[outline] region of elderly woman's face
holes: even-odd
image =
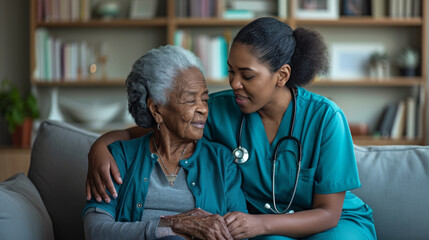
[[[169,94],[169,100],[166,105],[160,108],[160,113],[162,114],[163,120],[170,133],[181,139],[188,139],[197,140],[202,138],[205,124],[208,114],[208,107],[207,100],[209,99],[207,86],[203,74],[196,68],[190,68],[180,73],[176,78],[174,90]]]

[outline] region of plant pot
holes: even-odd
[[[409,77],[416,76],[417,74],[417,70],[415,69],[407,69],[401,68],[400,71],[401,76],[405,76]]]
[[[33,123],[33,119],[29,118],[25,118],[23,124],[19,126],[17,126],[15,130],[12,134],[12,142],[13,146],[25,148],[29,148],[31,145],[31,138]]]

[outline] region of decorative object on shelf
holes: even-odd
[[[334,43],[331,47],[331,79],[340,79],[344,80],[362,78],[368,77],[369,61],[368,61],[370,57],[373,52],[385,52],[384,45],[380,43]]]
[[[418,67],[419,67],[420,59],[419,53],[415,50],[409,47],[405,48],[401,51],[396,59],[396,63],[399,69],[402,76],[416,76]]]
[[[390,77],[390,64],[386,53],[374,52],[370,55],[369,61],[370,65],[369,66],[369,76],[372,78],[382,79],[386,79]]]
[[[106,126],[110,122],[115,118],[124,107],[123,102],[103,102],[99,101],[90,103],[66,98],[60,98],[60,106],[65,114],[69,115],[73,120],[84,125],[92,130],[99,130]]]
[[[101,76],[100,76],[103,81],[105,81],[107,78],[107,71],[106,66],[108,59],[107,49],[107,45],[106,42],[101,42],[101,44],[98,44],[98,51],[97,53]]]
[[[106,20],[109,20],[117,17],[120,11],[121,6],[119,1],[101,1],[94,6],[93,11],[96,16]]]
[[[346,16],[370,16],[371,14],[371,1],[367,0],[342,0],[342,14]]]
[[[130,19],[149,19],[154,17],[156,13],[157,4],[157,0],[132,0],[130,8]]]
[[[339,4],[338,0],[293,0],[295,8],[295,15],[297,19],[338,19],[339,15]]]
[[[353,136],[367,136],[369,134],[369,130],[368,125],[367,123],[350,123],[349,125],[350,131]]]
[[[39,118],[39,111],[36,98],[31,94],[26,97],[22,97],[17,87],[12,85],[9,80],[3,80],[0,87],[0,113],[5,119],[8,125],[8,129],[12,136],[12,141],[13,145],[23,147],[30,147],[31,143],[32,123],[33,119]]]
[[[59,121],[64,121],[64,118],[59,107],[58,100],[59,92],[58,87],[54,87],[52,88],[51,88],[49,93],[50,97],[50,103],[49,112],[47,116],[47,119]]]

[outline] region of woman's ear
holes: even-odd
[[[163,121],[163,119],[158,107],[154,102],[152,98],[148,98],[147,102],[148,108],[150,112],[154,118],[157,123],[162,123]]]
[[[280,87],[284,87],[288,81],[290,77],[291,73],[291,68],[289,64],[284,64],[277,72],[278,77],[277,82],[277,86]]]

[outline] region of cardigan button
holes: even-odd
[[[144,182],[148,182],[148,178],[144,178]]]
[[[187,160],[183,163],[188,164],[188,161]]]
[[[137,205],[138,208],[141,208],[142,206],[141,202],[140,204],[139,202]]]
[[[194,186],[197,184],[194,182],[192,182],[191,185]]]

